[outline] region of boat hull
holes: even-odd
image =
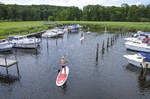
[[[139,68],[142,68],[142,64],[143,56],[136,54],[132,55],[124,55],[123,57],[127,59],[128,63],[133,64],[131,65],[135,66]],[[147,68],[150,68],[150,66],[149,64]],[[148,62],[145,63],[150,64]]]
[[[126,42],[125,45],[126,49],[137,51],[145,52],[150,53],[150,46],[147,46],[145,43],[143,47],[141,43],[137,44],[139,43]]]

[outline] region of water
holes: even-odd
[[[13,76],[12,80],[8,81],[4,79],[0,79],[0,93],[1,99],[61,99],[120,99],[150,99],[150,84],[149,77],[150,73],[148,73],[146,81],[139,81],[140,69],[134,67],[128,64],[127,60],[123,58],[123,55],[127,53],[126,48],[125,50],[124,44],[123,37],[119,36],[117,40],[113,43],[115,44],[104,51],[106,52],[102,55],[101,47],[104,39],[105,43],[106,48],[106,41],[108,37],[112,37],[114,34],[105,33],[101,32],[93,32],[89,34],[84,33],[85,38],[82,43],[80,40],[79,41],[81,32],[79,33],[65,34],[63,38],[55,39],[42,39],[41,47],[39,48],[37,53],[35,50],[28,50],[18,49],[13,51],[13,54],[7,54],[11,57],[16,56],[19,63],[20,79],[14,79],[17,75],[16,65],[9,68],[9,74]],[[63,55],[69,60],[67,64],[70,69],[70,74],[67,82],[64,88],[57,87],[55,82],[58,72],[59,67],[60,69],[60,60]],[[96,64],[96,44],[99,43],[99,55],[98,64]],[[0,67],[1,69],[1,73],[5,75],[5,68]]]

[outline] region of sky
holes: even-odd
[[[51,5],[66,6],[78,6],[76,7],[82,8],[87,5],[95,5],[97,4],[105,6],[119,6],[123,3],[127,3],[129,5],[136,5],[143,4],[145,5],[150,4],[150,0],[0,0],[0,2],[4,3],[5,4],[12,4],[27,5],[33,5],[31,4],[37,5],[42,4]]]

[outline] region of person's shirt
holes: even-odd
[[[145,38],[143,39],[144,43],[148,43],[149,42],[149,38]]]

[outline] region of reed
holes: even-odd
[[[56,21],[57,24],[65,25],[72,24],[78,24],[86,26],[93,28],[101,28],[105,29],[106,26],[108,28],[106,29],[120,30],[125,31],[123,30],[130,31],[140,31],[138,30],[145,31],[150,31],[150,22],[103,22],[89,21]]]
[[[32,33],[37,32],[44,30],[48,30],[46,29],[53,27],[53,24],[43,21],[25,21],[21,22],[1,22],[0,25],[0,39],[6,38],[8,34],[9,35],[23,35]]]

